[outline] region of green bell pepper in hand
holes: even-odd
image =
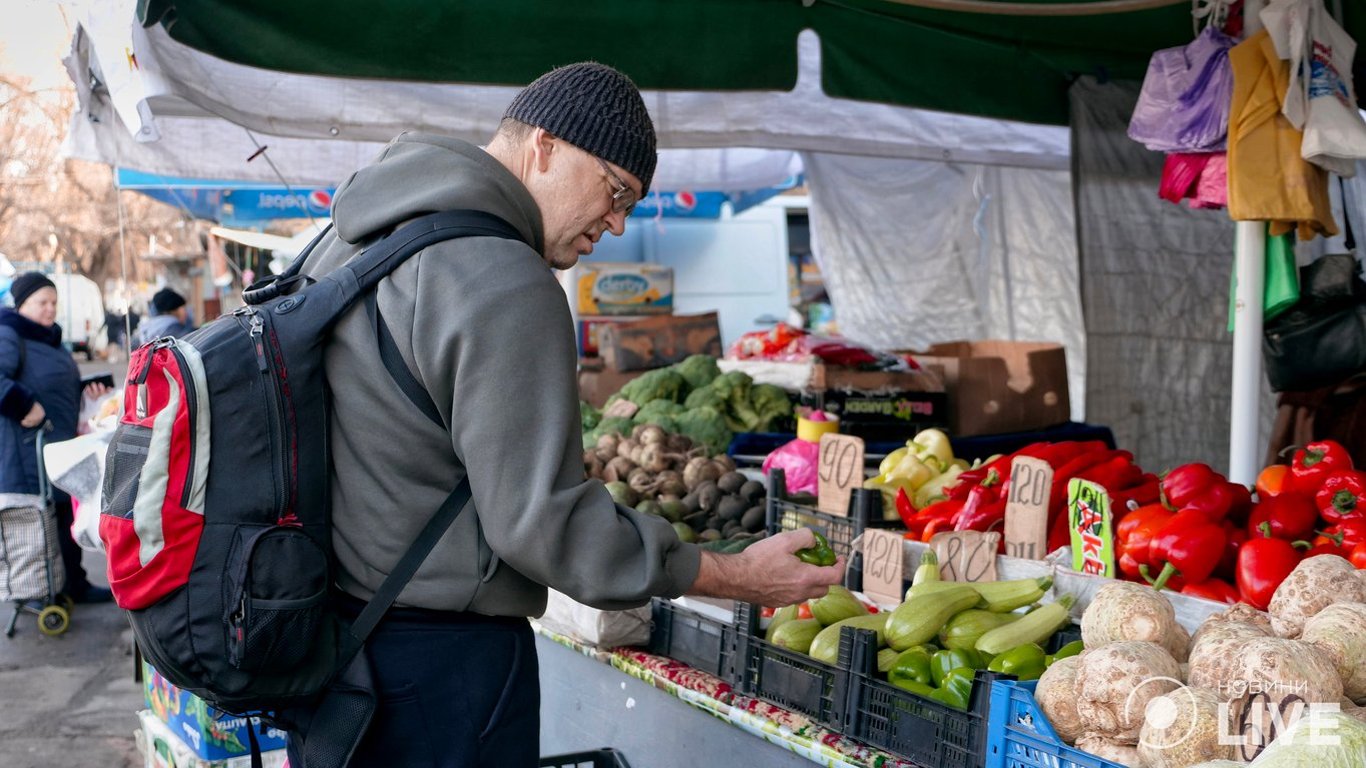
[[[944,678],[942,683],[929,698],[961,711],[967,711],[969,707],[975,670],[963,666],[950,671]]]
[[[988,666],[988,671],[1014,675],[1020,680],[1035,680],[1041,676],[1046,666],[1045,653],[1042,647],[1035,643],[1029,643],[1009,650],[996,656]]]
[[[950,649],[938,651],[931,656],[931,672],[933,681],[936,686],[942,686],[944,681],[952,670],[959,668],[974,670],[983,666],[980,656],[974,649],[968,648]]]
[[[906,687],[905,683],[913,683],[919,686],[930,686],[933,681],[931,669],[931,655],[920,647],[912,647],[898,655],[891,669],[888,673],[888,679],[891,684],[910,690],[916,689]]]
[[[797,550],[795,554],[802,561],[809,564],[821,566],[831,566],[836,563],[837,557],[827,540],[822,534],[812,531],[816,543],[811,547]]]
[[[1061,647],[1053,654],[1046,656],[1045,661],[1045,667],[1051,666],[1056,661],[1069,657],[1079,655],[1084,648],[1083,641],[1079,640],[1075,640],[1066,644]]]

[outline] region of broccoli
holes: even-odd
[[[703,406],[681,412],[675,419],[679,433],[686,435],[696,443],[703,444],[713,454],[723,453],[729,445],[733,435],[721,413],[711,406]]]
[[[781,388],[771,384],[757,384],[751,389],[750,400],[758,419],[753,431],[765,432],[771,430],[773,422],[792,415],[792,403],[786,391]]]
[[[634,416],[632,420],[634,424],[659,423],[659,419],[675,417],[686,409],[682,406],[672,401],[664,399],[656,399],[645,404]]]
[[[708,406],[714,408],[719,412],[726,408],[726,398],[720,390],[708,386],[693,390],[688,396],[684,404],[686,408],[690,409]]]
[[[609,400],[609,404],[618,399],[626,399],[640,407],[653,400],[662,399],[677,403],[686,381],[676,372],[667,368],[662,368],[649,371],[628,383],[615,395]]]
[[[581,400],[580,402],[582,431],[586,433],[595,429],[601,420],[602,416],[601,412],[590,404]]]
[[[684,378],[691,389],[696,390],[707,386],[720,375],[716,359],[708,355],[698,354],[690,356],[671,367]]]
[[[609,417],[603,419],[594,430],[598,435],[614,432],[623,435],[629,435],[634,425],[631,419],[620,417]]]
[[[748,401],[750,390],[753,384],[753,380],[749,375],[739,371],[732,371],[720,375],[708,386],[719,391],[732,406],[738,403]]]

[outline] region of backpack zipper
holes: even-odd
[[[165,345],[171,352],[181,373],[182,385],[185,391],[186,404],[188,413],[189,436],[189,474],[182,490],[181,507],[188,510],[193,486],[196,463],[197,425],[197,390],[194,382],[191,377],[190,369],[185,359],[177,346],[172,342]]]
[[[285,428],[281,408],[281,395],[276,378],[270,375],[272,367],[265,345],[264,330],[264,322],[259,311],[251,310],[247,330],[257,358],[259,372],[268,383],[266,384],[268,405],[267,412],[272,440],[272,448],[277,480],[275,487],[277,518],[283,518],[285,514],[286,499],[289,495],[286,486],[289,482],[286,464],[287,443],[284,433]]]

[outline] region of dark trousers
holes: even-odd
[[[351,768],[535,768],[539,754],[539,679],[533,632],[525,619],[392,608],[369,638],[365,648],[379,696],[375,715],[350,764]]]
[[[73,538],[71,530],[74,519],[74,512],[70,500],[60,501],[54,502],[58,527],[57,537],[66,575],[65,586],[62,591],[73,597],[80,597],[89,589],[90,583],[82,565],[82,550]]]

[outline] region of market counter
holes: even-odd
[[[611,746],[621,751],[634,768],[688,768],[744,764],[752,768],[819,765],[833,768],[913,768],[911,764],[865,746],[816,725],[798,715],[734,692],[728,683],[670,659],[652,655],[635,648],[597,649],[534,624],[540,665],[541,696],[541,753],[550,754]]]

